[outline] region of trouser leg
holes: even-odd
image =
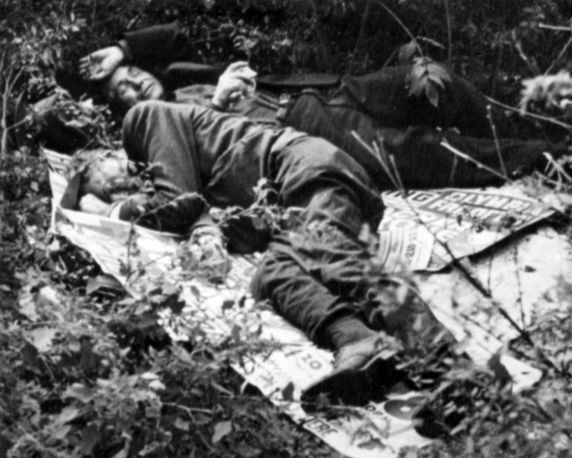
[[[327,330],[328,326],[342,317],[353,316],[363,319],[357,303],[362,298],[358,297],[364,290],[367,256],[357,237],[363,223],[367,222],[375,227],[379,224],[383,208],[380,196],[375,190],[364,170],[348,156],[327,142],[320,139],[309,138],[278,154],[271,165],[271,179],[277,183],[280,206],[299,207],[304,210],[292,230],[279,234],[271,244],[268,251],[259,265],[252,284],[253,292],[257,299],[268,299],[279,313],[296,326],[300,328],[317,344],[330,347],[334,345]]]
[[[336,348],[350,341],[366,338],[375,330],[383,329],[395,334],[408,346],[418,338],[433,340],[437,334],[447,334],[424,303],[417,298],[402,301],[389,289],[396,286],[380,277],[380,273],[371,270],[370,255],[356,239],[362,223],[369,222],[376,229],[381,216],[381,199],[363,169],[347,156],[320,139],[313,139],[282,153],[276,160],[274,176],[269,177],[278,184],[280,204],[286,207],[300,207],[304,210],[300,219],[291,231],[285,231],[276,236],[259,265],[252,284],[253,293],[256,298],[269,300],[277,311],[290,322],[301,329],[317,344]]]
[[[305,94],[300,98],[291,111],[287,119],[288,124],[314,135],[325,138],[348,153],[367,170],[377,186],[382,189],[392,189],[394,185],[384,170],[378,157],[351,134],[353,130],[366,145],[383,142],[387,152],[393,154],[404,185],[409,188],[434,188],[447,186],[466,187],[477,187],[502,183],[502,180],[483,169],[479,169],[474,163],[461,159],[439,144],[445,138],[453,146],[482,164],[501,172],[501,167],[495,141],[491,139],[468,137],[450,131],[445,133],[428,127],[389,128],[381,126],[370,117],[349,105],[338,105],[315,94]],[[566,152],[565,145],[553,145],[543,141],[499,139],[501,154],[510,176],[520,169],[525,173],[544,167],[546,161],[542,153],[547,151],[558,157]]]
[[[251,285],[254,297],[259,300],[269,300],[275,310],[289,322],[303,331],[313,342],[322,347],[335,349],[340,347],[343,342],[337,340],[327,328],[333,323],[346,317],[354,318],[360,323],[366,324],[364,318],[354,300],[335,294],[321,282],[319,277],[315,276],[306,267],[306,263],[298,259],[288,243],[272,242],[259,264]],[[364,331],[361,326],[358,334],[351,336],[355,340],[369,336],[369,331]]]
[[[477,187],[502,184],[506,181],[500,176],[456,155],[440,143],[444,140],[457,150],[469,156],[479,163],[503,175],[503,164],[510,179],[538,170],[542,171],[547,163],[544,152],[550,152],[553,156],[558,157],[567,152],[565,145],[552,145],[543,141],[500,139],[497,144],[492,140],[467,137],[451,132],[442,133],[428,128],[410,128],[405,130],[385,129],[378,130],[378,139],[382,138],[387,151],[395,157],[396,164],[404,185],[408,188],[419,188],[423,189],[447,187]]]
[[[488,102],[482,93],[471,83],[440,64],[432,64],[438,67],[449,76],[442,79],[443,88],[437,85],[438,102],[436,107],[427,98],[425,90],[417,96],[410,93],[412,70],[412,65],[404,65],[393,67],[385,67],[375,72],[358,77],[346,76],[343,80],[343,85],[338,95],[343,99],[344,97],[353,99],[361,109],[383,126],[404,127],[420,125],[444,128],[456,128],[464,135],[479,137],[492,137],[492,130],[487,108]],[[491,112],[497,132],[501,136],[508,136],[511,131],[510,124],[503,114],[493,108]]]

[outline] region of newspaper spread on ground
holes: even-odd
[[[499,307],[503,307],[514,323],[522,329],[529,330],[534,318],[550,311],[567,309],[568,305],[568,292],[572,284],[572,246],[566,234],[561,234],[548,226],[543,226],[509,244],[504,244],[496,249],[471,258],[470,262],[464,262],[465,269],[492,294],[492,299],[487,299],[472,286],[462,272],[455,270],[444,273],[421,274],[417,276],[417,285],[423,298],[427,301],[438,318],[454,335],[457,341],[466,343],[470,348],[471,358],[477,363],[485,363],[490,357],[491,352],[497,352],[519,335],[518,330],[504,317],[499,312]],[[502,359],[509,372],[514,373],[510,368],[515,364],[520,366],[520,377],[515,380],[514,390],[525,388],[530,381],[541,376],[537,369],[527,373],[531,369],[514,358]]]
[[[174,261],[179,243],[175,236],[148,230],[123,222],[64,208],[60,203],[69,185],[63,173],[70,157],[45,150],[50,166],[50,180],[53,196],[52,226],[54,231],[90,253],[103,271],[115,277],[134,295],[140,295],[158,279],[167,279],[177,276],[184,278],[182,297],[186,303],[183,310],[175,315],[169,308],[160,311],[160,323],[174,340],[186,340],[198,329],[213,343],[232,334],[237,325],[245,329],[251,324],[250,316],[257,316],[256,325],[263,323],[261,338],[278,343],[278,348],[268,353],[255,355],[234,365],[234,369],[297,422],[344,455],[359,458],[395,458],[402,446],[424,446],[431,441],[414,431],[411,416],[412,408],[423,399],[415,392],[388,395],[388,399],[380,403],[370,403],[364,410],[365,422],[354,417],[331,419],[307,414],[296,401],[304,388],[331,371],[333,355],[316,347],[301,333],[271,311],[260,308],[250,297],[248,291],[249,278],[256,265],[257,255],[233,257],[233,268],[225,284],[216,286],[199,279],[185,277]],[[389,239],[388,265],[407,264],[420,270],[442,265],[448,258],[435,247],[434,236],[447,234],[455,253],[467,255],[481,250],[507,236],[507,232],[497,232],[489,217],[488,237],[475,237],[467,233],[475,225],[467,227],[461,218],[444,218],[451,213],[462,214],[471,199],[484,207],[485,194],[479,191],[446,190],[442,192],[411,193],[409,198],[419,207],[408,220],[405,216],[411,209],[410,203],[399,202],[396,193],[383,195],[388,207],[380,230],[382,247]],[[477,325],[434,294],[429,300],[439,318],[465,346],[466,352],[478,361],[485,361],[506,342],[506,323],[496,317]],[[513,358],[503,356],[502,360],[519,387],[530,386],[540,378],[541,372]],[[522,228],[546,215],[524,199],[502,200],[504,206],[526,215],[512,224],[511,229]],[[292,403],[285,401],[281,395],[287,386],[293,387]],[[499,198],[487,204],[498,212],[501,202]],[[428,211],[423,224],[418,222],[420,211]],[[427,282],[422,290],[431,295],[432,285]],[[228,304],[242,304],[239,309]],[[458,207],[445,207],[455,202]],[[481,217],[494,215],[481,213]]]
[[[451,254],[458,259],[480,252],[528,226],[550,215],[554,212],[541,204],[519,193],[515,188],[506,187],[501,189],[487,190],[459,189],[448,189],[421,191],[410,191],[405,198],[400,191],[382,193],[386,209],[379,231],[380,235],[380,256],[387,271],[392,271],[406,268],[416,271],[438,271],[451,262]],[[442,244],[446,244],[449,251]]]

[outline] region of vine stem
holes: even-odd
[[[487,100],[491,103],[510,111],[517,112],[524,116],[550,123],[557,125],[564,128],[568,130],[572,130],[572,125],[562,122],[552,118],[532,113],[528,111],[524,111],[520,109],[503,103],[491,97],[485,96]]]
[[[352,58],[351,67],[353,68],[357,54],[362,45],[362,43],[365,37],[366,28],[370,13],[371,7],[371,0],[366,0],[366,5],[365,3],[364,11],[361,18],[359,34],[356,40],[352,54]]]
[[[555,26],[553,25],[540,23],[538,26],[539,28],[557,31],[561,31],[568,32],[572,33],[572,26],[566,26],[568,27],[562,26]]]
[[[558,55],[546,70],[543,75],[547,75],[553,69],[557,62],[559,62],[562,58],[566,52],[572,44],[572,37],[571,37],[564,46],[561,50]]]
[[[328,45],[321,26],[320,21],[318,8],[315,0],[311,0],[312,9],[314,20],[315,33],[322,47],[322,59],[327,62],[326,66],[329,70],[333,63],[333,58]]]
[[[449,5],[449,0],[444,0],[445,13],[446,17],[447,31],[447,41],[448,39],[447,48],[447,64],[451,66],[452,56],[452,32],[451,19]]]
[[[373,0],[387,12],[402,28],[410,38],[415,45],[419,52],[422,57],[425,57],[422,50],[415,37],[408,27],[404,24],[402,20],[388,7],[385,4],[382,0]]]
[[[493,136],[495,145],[495,149],[497,154],[502,171],[506,179],[508,180],[508,171],[505,163],[503,158],[497,133],[496,126],[493,119],[492,112],[492,107],[489,103],[486,108],[487,112],[487,118],[489,122]]]
[[[505,181],[510,182],[512,181],[506,176],[489,167],[476,160],[472,157],[467,154],[462,152],[454,147],[444,138],[439,144],[455,155],[461,158],[474,164],[479,168],[486,170],[490,173],[499,178]]]

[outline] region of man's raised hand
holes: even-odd
[[[79,64],[80,75],[85,79],[94,81],[103,79],[109,76],[122,64],[125,59],[124,51],[118,46],[112,46],[100,49],[80,59]]]
[[[244,61],[239,61],[231,64],[219,78],[212,100],[212,104],[216,107],[224,110],[232,103],[236,103],[244,97],[248,97],[254,92],[256,85],[256,79],[257,73],[251,69],[248,63]]]

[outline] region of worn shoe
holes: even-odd
[[[314,411],[325,396],[331,404],[358,405],[364,405],[368,402],[382,399],[389,389],[403,377],[402,373],[396,369],[396,361],[395,356],[400,348],[395,340],[383,333],[343,346],[336,355],[333,372],[310,386],[302,393],[301,400],[306,411]]]

